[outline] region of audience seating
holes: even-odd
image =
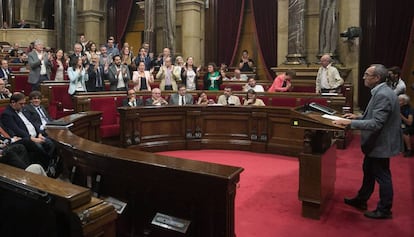
[[[49,99],[49,110],[48,108],[49,113],[52,118],[57,119],[74,113],[74,108],[72,98],[68,93],[68,88],[69,86],[68,81],[60,82],[48,81],[41,84],[41,91],[43,96]]]

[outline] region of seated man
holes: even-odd
[[[41,104],[42,95],[40,91],[32,91],[29,95],[29,99],[30,103],[29,104],[24,106],[23,111],[23,112],[32,124],[44,135],[46,135],[44,131],[45,125],[49,122],[53,120],[50,116],[47,111]]]
[[[134,89],[129,89],[128,92],[127,98],[124,99],[122,103],[123,106],[129,107],[133,107],[142,106],[143,104],[142,100],[136,97],[136,93]]]
[[[403,140],[405,145],[405,148],[404,157],[409,157],[413,156],[413,153],[411,145],[411,141],[410,136],[414,134],[413,117],[413,113],[414,113],[409,103],[410,99],[409,98],[406,94],[400,94],[398,97],[400,106],[401,120],[401,124],[403,136]]]
[[[147,99],[145,102],[145,105],[156,105],[154,106],[168,105],[168,103],[161,95],[161,90],[159,88],[155,88],[153,89],[152,90],[152,97]]]
[[[20,137],[24,139],[28,139],[34,142],[39,147],[46,151],[49,156],[53,158],[55,157],[54,150],[55,152],[55,146],[53,142],[48,138],[44,136],[39,129],[39,127],[35,126],[23,112],[23,107],[25,103],[25,95],[19,92],[17,92],[12,95],[10,99],[10,103],[2,113],[1,120],[4,126],[11,137],[15,136]]]
[[[344,81],[341,77],[337,69],[333,66],[332,65],[332,60],[330,56],[331,55],[326,54],[321,57],[320,62],[321,60],[321,66],[318,71],[316,79],[316,93],[339,93],[341,90],[341,86],[343,85]]]
[[[4,80],[2,79],[0,79],[0,99],[7,99],[11,97],[12,93],[6,88],[6,84]]]
[[[6,60],[1,60],[0,75],[0,79],[3,79],[6,84],[9,84],[11,80],[12,74],[12,72],[10,68],[9,69],[8,61]]]
[[[281,74],[277,76],[274,80],[273,84],[271,86],[268,90],[268,92],[282,92],[291,91],[293,88],[291,81],[291,80],[295,78],[296,74],[296,72],[292,70],[288,70],[283,74]]]
[[[17,58],[12,59],[11,63],[21,63],[25,65],[27,64],[28,57],[26,53],[22,51],[23,52],[19,52],[19,54]]]
[[[248,79],[248,83],[244,86],[244,91],[246,91],[246,92],[250,90],[251,89],[255,91],[256,92],[264,92],[264,90],[263,86],[259,85],[256,84],[256,80],[252,77]]]
[[[245,100],[243,105],[246,106],[265,106],[263,100],[257,98],[256,92],[252,89],[249,89],[247,92],[247,96]]]
[[[235,69],[234,72],[234,76],[230,79],[233,81],[245,81],[247,80],[247,76],[245,74],[241,74],[241,73],[240,69]]]
[[[239,97],[237,96],[232,95],[232,88],[227,86],[227,87],[224,88],[224,94],[219,96],[218,100],[218,104],[225,105],[234,105],[239,106],[241,105]]]
[[[169,100],[169,104],[174,105],[178,105],[182,106],[188,104],[193,104],[193,98],[191,94],[187,94],[186,91],[186,86],[182,84],[178,86],[178,92],[174,94],[171,95]]]

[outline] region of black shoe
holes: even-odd
[[[363,200],[359,199],[361,198],[355,197],[357,198],[344,198],[344,203],[351,206],[356,208],[360,210],[367,210],[367,202]]]
[[[392,212],[390,211],[385,211],[375,210],[373,211],[368,211],[364,212],[364,216],[369,218],[376,219],[391,219],[392,217]]]
[[[404,157],[412,157],[413,155],[413,151],[412,150],[408,150],[404,152]]]

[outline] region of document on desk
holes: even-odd
[[[350,120],[342,117],[326,114],[325,114],[321,116],[324,118],[326,118],[332,120]]]

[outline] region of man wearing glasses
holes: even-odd
[[[361,149],[364,154],[363,169],[363,179],[361,187],[355,197],[343,199],[346,204],[361,210],[367,210],[367,202],[374,190],[376,181],[379,185],[379,201],[375,210],[371,211],[367,211],[363,214],[368,218],[379,219],[387,219],[392,218],[392,214],[391,210],[393,202],[393,188],[390,167],[390,157],[400,154],[402,144],[401,123],[399,104],[399,100],[394,92],[386,83],[386,79],[388,75],[388,70],[382,64],[373,64],[365,71],[363,79],[365,86],[371,89],[371,98],[364,113],[360,115],[348,113],[344,115],[344,119],[337,120],[332,123],[347,126],[353,129],[357,129],[361,130]]]

